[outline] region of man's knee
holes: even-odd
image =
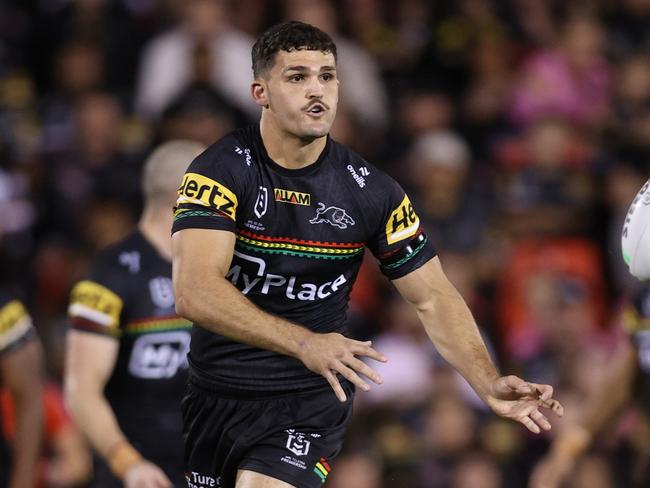
[[[236,481],[236,488],[295,488],[295,486],[263,474],[247,470],[238,470]]]

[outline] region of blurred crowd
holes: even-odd
[[[444,269],[469,304],[500,368],[531,380],[555,385],[568,414],[596,388],[624,335],[619,325],[621,307],[640,285],[629,276],[620,252],[620,232],[627,207],[650,173],[650,0],[457,0],[451,3],[422,0],[5,0],[0,3],[0,280],[22,288],[46,349],[49,375],[55,383],[61,378],[67,302],[71,285],[83,276],[94,253],[131,231],[141,209],[140,172],[144,158],[157,143],[176,137],[210,144],[236,127],[257,121],[259,114],[249,95],[251,72],[250,50],[256,36],[272,24],[287,19],[304,20],[330,33],[338,46],[342,98],[332,136],[396,178],[405,187],[440,255]],[[380,371],[386,384],[358,397],[346,446],[327,484],[333,488],[488,488],[525,486],[532,467],[548,447],[552,434],[536,436],[489,413],[469,388],[438,356],[410,307],[397,297],[368,255],[353,294],[349,320],[354,336],[373,339],[375,347],[391,359]],[[574,473],[570,486],[596,488],[630,486],[650,460],[650,426],[635,405],[596,444]]]

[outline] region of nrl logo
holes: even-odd
[[[349,226],[355,225],[355,221],[347,213],[344,209],[332,206],[327,207],[325,204],[319,202],[316,211],[316,216],[309,221],[312,224],[326,223],[344,230]]]
[[[304,434],[295,432],[291,429],[286,431],[288,433],[288,437],[286,445],[286,448],[291,452],[297,456],[303,456],[308,454],[310,446],[310,441],[306,440]]]

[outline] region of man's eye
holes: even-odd
[[[335,78],[334,77],[333,74],[327,73],[326,73],[322,75],[322,79],[325,81],[330,81]]]
[[[297,74],[290,77],[289,80],[293,82],[298,82],[303,80],[304,79],[303,75]]]

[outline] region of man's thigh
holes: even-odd
[[[236,488],[295,488],[295,486],[274,478],[255,472],[247,470],[238,470],[236,481]]]

